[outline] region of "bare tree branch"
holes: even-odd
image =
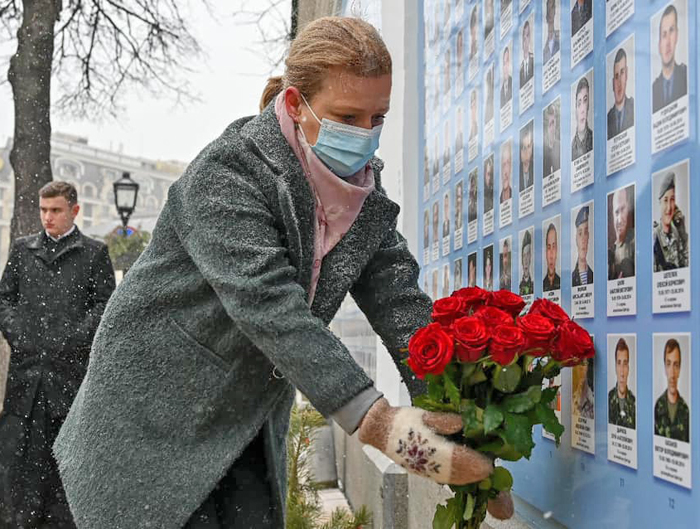
[[[260,40],[256,41],[254,46],[246,48],[250,51],[263,58],[269,66],[270,74],[279,69],[280,65],[284,62],[292,36],[292,0],[268,0],[262,8],[260,0],[253,1],[243,0],[239,2],[240,6],[236,11],[233,16],[239,20],[242,25],[254,25],[260,35]]]

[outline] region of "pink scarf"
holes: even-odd
[[[345,235],[355,221],[360,212],[366,197],[375,189],[373,168],[368,164],[362,169],[347,179],[343,179],[331,172],[313,151],[291,117],[287,113],[285,105],[284,91],[276,99],[275,110],[282,132],[301,164],[308,182],[315,195],[316,209],[316,223],[314,237],[314,259],[308,304],[312,303],[320,274],[322,260]]]

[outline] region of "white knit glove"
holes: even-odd
[[[375,402],[362,420],[359,430],[359,441],[372,445],[408,471],[430,479],[438,483],[460,485],[481,481],[493,473],[493,465],[488,457],[464,446],[452,443],[440,434],[453,434],[463,430],[462,418],[458,414],[432,412],[410,407],[392,407],[383,397]]]

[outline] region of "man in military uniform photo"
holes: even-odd
[[[573,368],[574,374],[577,378],[579,382],[574,389],[573,394],[573,408],[572,413],[581,417],[590,419],[594,419],[595,406],[594,391],[594,369],[593,358],[586,359],[578,365]]]
[[[675,6],[671,4],[663,12],[659,25],[658,49],[661,61],[661,70],[653,85],[653,113],[674,102],[688,93],[688,84],[687,79],[688,75],[687,66],[676,62],[676,49],[679,36],[678,13]]]
[[[509,140],[502,144],[501,151],[501,190],[499,200],[501,204],[507,200],[512,199],[511,174],[512,176],[512,142]]]
[[[667,381],[667,388],[656,402],[654,410],[654,434],[684,442],[689,442],[689,424],[690,410],[684,399],[680,396],[678,385],[681,369],[681,350],[679,342],[674,339],[669,339],[664,346],[663,362]]]
[[[615,238],[608,250],[608,279],[613,280],[635,276],[635,240],[633,224],[633,185],[614,191],[612,198],[611,210],[608,216],[608,221],[613,222]]]
[[[588,121],[590,89],[588,80],[585,76],[580,79],[577,86],[575,100],[575,108],[576,132],[572,141],[572,161],[577,159],[593,149],[593,132],[589,125]]]
[[[501,250],[500,261],[500,272],[499,285],[500,289],[507,290],[511,290],[511,252],[509,239],[504,239]]]
[[[545,250],[546,254],[546,264],[547,268],[545,276],[543,280],[543,291],[559,290],[561,286],[560,276],[558,275],[556,270],[558,257],[558,237],[557,230],[554,223],[550,223],[547,229],[545,238],[546,242]]]
[[[653,240],[654,272],[670,270],[687,267],[689,262],[688,255],[688,235],[685,224],[685,217],[676,204],[675,173],[669,172],[663,177],[658,195],[660,219],[653,222]]]
[[[576,265],[572,273],[572,286],[575,287],[584,285],[593,284],[593,272],[587,261],[587,257],[590,233],[589,230],[589,206],[584,206],[580,208],[575,220],[577,257]]]
[[[534,285],[530,269],[531,265],[532,247],[532,238],[529,231],[525,231],[521,245],[521,263],[522,271],[521,280],[519,284],[519,294],[522,296],[534,294]]]
[[[608,395],[608,422],[615,425],[636,430],[636,400],[632,391],[628,386],[630,355],[628,344],[624,338],[620,338],[616,344],[615,353],[615,369],[617,381],[615,386],[610,391]]]

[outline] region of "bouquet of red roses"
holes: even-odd
[[[564,430],[551,406],[557,395],[558,387],[543,389],[543,380],[555,377],[563,367],[572,366],[595,355],[593,343],[589,333],[572,321],[562,308],[547,300],[537,299],[526,314],[520,315],[526,304],[521,297],[509,291],[490,292],[477,287],[467,287],[433,303],[432,323],[416,332],[409,342],[407,363],[418,377],[427,381],[428,393],[415,398],[414,405],[430,411],[451,412],[461,414],[464,428],[454,440],[497,459],[512,461],[530,457],[534,444],[532,436],[533,425],[540,424],[556,438],[557,444]],[[512,487],[512,476],[504,467],[496,467],[494,473],[482,482],[463,486],[451,486],[455,496],[444,505],[438,505],[433,522],[433,529],[477,529],[485,518],[488,500]]]

